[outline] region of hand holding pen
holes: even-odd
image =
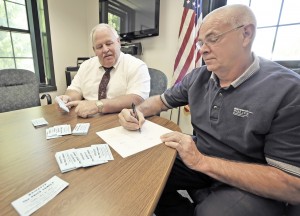
[[[138,121],[139,123],[139,118],[137,113],[136,110],[135,105],[136,104],[132,103],[132,108],[134,116]],[[139,131],[141,134],[141,129],[139,126]]]

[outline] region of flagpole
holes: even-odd
[[[180,122],[180,121],[181,107],[178,107],[179,110],[178,111],[177,122],[178,127]]]

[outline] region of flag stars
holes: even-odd
[[[186,0],[187,5],[188,4],[192,3],[193,7],[196,8],[200,8],[199,2],[197,5],[197,1],[193,1],[191,2],[190,0]]]

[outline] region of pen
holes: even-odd
[[[136,104],[132,103],[132,107],[133,113],[135,118],[139,121],[139,118],[136,111],[135,105]],[[139,128],[139,132],[141,133],[141,128]]]

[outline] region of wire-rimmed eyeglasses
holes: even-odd
[[[224,32],[217,35],[211,35],[204,39],[203,41],[199,40],[196,44],[197,49],[199,49],[200,50],[205,43],[208,46],[213,45],[219,41],[220,37],[225,35],[226,34],[236,30],[240,28],[244,27],[244,25],[241,25],[239,26]]]

